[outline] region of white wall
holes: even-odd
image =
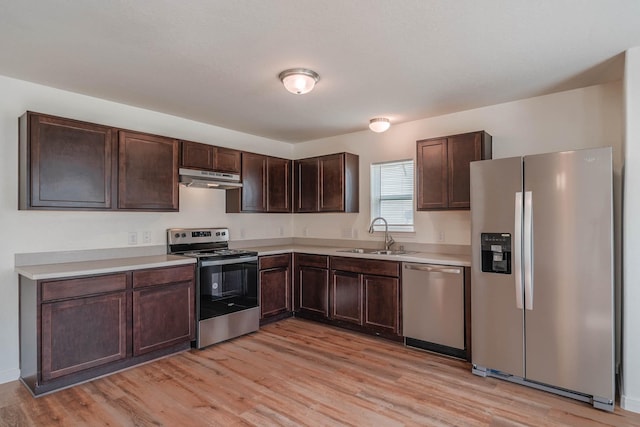
[[[19,376],[18,365],[18,287],[17,276],[14,272],[14,253],[127,247],[127,232],[151,230],[153,245],[166,245],[165,229],[173,227],[228,226],[233,240],[284,237],[292,237],[292,215],[240,214],[225,214],[225,191],[180,188],[180,213],[85,212],[17,211],[18,165],[18,117],[28,110],[147,132],[289,158],[293,157],[290,144],[257,137],[154,112],[33,84],[0,76],[0,233],[2,241],[0,247],[0,383],[15,379]]]
[[[380,240],[380,236],[370,236],[367,232],[370,220],[369,189],[371,163],[404,159],[415,159],[416,140],[480,130],[484,130],[493,136],[493,158],[604,146],[614,146],[614,166],[618,191],[622,154],[622,82],[617,82],[486,107],[392,126],[387,132],[381,134],[365,131],[294,145],[295,158],[345,151],[360,155],[360,214],[296,214],[294,224],[294,235],[322,238],[344,238],[350,235],[354,238]],[[394,239],[399,242],[436,243],[470,245],[470,211],[449,212],[415,212],[415,234],[393,233]],[[444,242],[437,241],[440,232],[444,232]]]
[[[640,334],[637,329],[640,322],[640,258],[640,222],[637,217],[640,210],[640,192],[636,186],[640,186],[640,46],[626,51],[624,90],[625,122],[624,202],[624,219],[623,226],[624,232],[623,251],[624,255],[623,272],[623,341],[622,358],[623,362],[621,406],[626,409],[640,413]]]

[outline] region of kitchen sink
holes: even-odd
[[[367,253],[373,254],[386,255],[398,255],[414,253],[415,252],[410,251],[398,250],[376,250],[372,251],[368,251]]]
[[[416,253],[412,251],[396,250],[376,250],[372,249],[354,248],[350,248],[348,249],[338,250],[337,252],[353,253],[364,254],[390,255],[398,255]]]
[[[336,252],[354,253],[358,253],[360,254],[365,253],[369,253],[368,250],[367,250],[360,248],[352,248],[348,249],[339,250]]]

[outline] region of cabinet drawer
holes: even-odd
[[[280,267],[288,267],[290,264],[290,254],[282,254],[263,256],[259,257],[259,269],[262,270],[275,268]]]
[[[400,263],[392,261],[377,260],[356,258],[340,257],[331,257],[331,269],[336,270],[375,275],[399,277],[400,267]]]
[[[192,265],[185,266],[162,268],[134,271],[133,274],[133,287],[138,288],[148,286],[162,285],[170,283],[174,283],[194,280],[194,266]]]
[[[127,283],[128,273],[121,273],[99,276],[94,276],[63,280],[50,281],[42,282],[42,302],[85,296],[127,289]]]
[[[321,268],[329,268],[329,257],[324,255],[300,254],[296,254],[296,262],[298,266],[305,266]]]

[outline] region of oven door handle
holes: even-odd
[[[216,260],[204,260],[199,263],[200,267],[216,266],[234,264],[238,264],[248,262],[257,262],[258,258],[256,255],[251,257],[241,257],[231,258]]]

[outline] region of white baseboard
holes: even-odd
[[[640,399],[636,398],[631,398],[623,394],[620,399],[620,405],[622,409],[627,410],[633,412],[640,413]]]
[[[16,369],[11,369],[3,371],[0,372],[0,384],[2,384],[17,380],[18,380],[20,375],[20,371],[17,367]]]

